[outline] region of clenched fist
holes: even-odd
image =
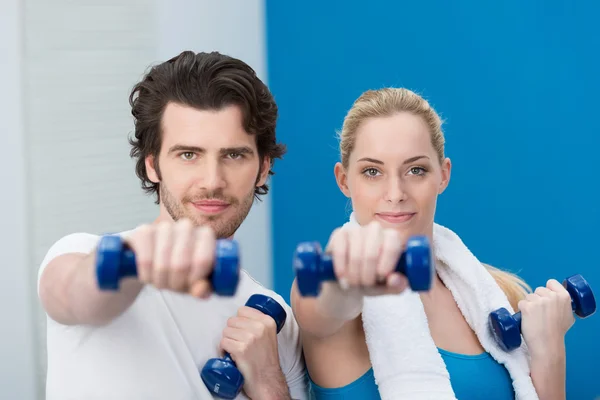
[[[532,354],[544,354],[555,348],[562,348],[564,344],[564,338],[566,333],[575,322],[571,304],[571,298],[567,290],[557,280],[549,279],[545,287],[538,287],[534,292],[527,295],[525,299],[517,303],[522,315],[522,325],[521,330],[524,338]]]
[[[267,394],[275,392],[284,393],[288,391],[286,381],[280,366],[277,336],[277,324],[273,318],[256,309],[244,305],[238,311],[237,315],[229,319],[227,325],[224,329],[220,345],[221,349],[229,353],[244,378],[244,392],[252,399],[270,398]],[[283,399],[289,397],[277,397]]]
[[[211,294],[211,284],[208,278],[213,269],[215,257],[216,236],[209,226],[196,227],[189,219],[182,219],[175,222],[162,222],[155,225],[142,225],[126,241],[135,254],[136,259],[138,279],[142,282],[152,285],[160,289],[169,289],[177,292],[188,293],[196,297],[205,298]]]
[[[339,228],[332,233],[326,250],[332,255],[335,274],[342,288],[349,288],[353,291],[368,296],[397,293],[401,292],[409,285],[406,277],[396,272],[395,269],[404,247],[405,242],[397,230],[383,228],[378,222],[374,221],[365,226],[358,226]]]

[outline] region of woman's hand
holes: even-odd
[[[556,280],[550,278],[545,287],[538,287],[535,292],[527,295],[525,299],[520,301],[518,305],[522,315],[522,333],[532,356],[540,354],[547,354],[554,349],[564,350],[564,337],[575,321],[571,304],[571,298],[567,290]]]
[[[568,292],[558,281],[552,279],[547,282],[546,287],[538,287],[535,292],[527,295],[525,299],[519,302],[518,306],[522,315],[521,331],[531,355],[531,377],[540,400],[566,400],[566,356],[564,336],[575,321],[571,304],[571,298]]]
[[[395,271],[396,266],[404,248],[404,242],[398,232],[392,229],[384,229],[378,222],[374,221],[365,226],[355,226],[348,228],[338,229],[332,233],[326,249],[332,256],[335,274],[341,288],[348,290],[355,295],[372,296],[400,293],[407,288],[408,284],[406,277]]]

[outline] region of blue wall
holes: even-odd
[[[282,110],[277,134],[290,147],[286,158],[277,165],[273,181],[274,273],[275,289],[289,299],[289,289],[293,279],[290,260],[296,243],[303,240],[318,240],[325,244],[332,230],[346,221],[349,206],[335,184],[332,168],[338,157],[334,134],[354,99],[364,90],[384,86],[404,86],[422,93],[446,119],[447,153],[452,159],[454,168],[450,188],[439,200],[437,221],[454,229],[482,261],[520,273],[535,288],[551,277],[561,280],[574,272],[583,274],[600,295],[600,268],[595,251],[599,237],[600,216],[597,203],[600,194],[598,172],[600,133],[597,126],[600,86],[600,30],[595,27],[600,4],[589,2],[587,7],[569,1],[499,2],[460,1],[396,2],[346,2],[306,0],[302,2],[267,1],[268,68],[270,85]],[[568,399],[590,399],[600,395],[599,347],[600,318],[600,314],[577,322],[568,334]]]

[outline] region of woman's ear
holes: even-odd
[[[337,162],[334,167],[334,173],[338,186],[342,192],[346,197],[350,198],[350,192],[347,183],[347,174],[343,165],[339,162]]]
[[[451,168],[452,166],[451,161],[449,158],[445,158],[442,163],[441,169],[442,175],[442,181],[441,181],[438,193],[441,194],[445,191],[449,184],[451,173]]]

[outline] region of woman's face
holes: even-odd
[[[442,193],[448,185],[451,167],[450,159],[446,159],[440,164],[437,154],[431,143],[431,135],[425,122],[422,118],[409,113],[398,113],[388,117],[371,118],[363,122],[357,131],[354,149],[350,155],[347,171],[339,162],[335,167],[336,180],[343,193],[351,199],[354,213],[358,223],[363,226],[374,220],[379,221],[384,227],[397,229],[405,235],[425,234],[431,236],[438,195]]]

